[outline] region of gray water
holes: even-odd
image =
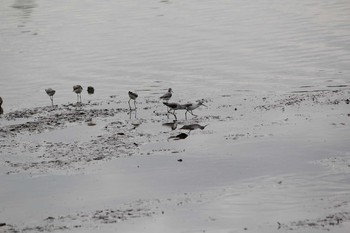
[[[134,89],[143,95],[161,93],[169,87],[173,87],[178,99],[190,99],[212,97],[225,93],[233,94],[242,90],[253,92],[290,92],[304,86],[316,89],[323,89],[333,85],[349,85],[350,63],[350,0],[311,0],[299,1],[261,0],[257,1],[197,0],[171,0],[167,1],[151,0],[74,0],[47,1],[41,0],[1,0],[0,6],[0,95],[4,100],[4,112],[20,108],[47,105],[51,104],[43,89],[50,87],[56,89],[55,103],[59,104],[76,101],[75,95],[72,91],[72,85],[80,84],[84,87],[91,85],[97,89],[93,98],[104,99],[113,94],[122,100],[128,100],[126,92]]]

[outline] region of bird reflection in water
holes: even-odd
[[[22,24],[18,25],[20,27],[25,27],[27,22],[29,22],[32,14],[33,13],[33,9],[37,7],[37,5],[35,2],[35,0],[15,0],[13,5],[11,6],[15,9],[21,10],[23,14],[22,16],[21,14],[22,20]],[[27,32],[27,30],[26,30],[22,32]],[[38,34],[36,33],[32,34],[34,35]]]
[[[199,129],[204,130],[207,125],[208,127],[208,124],[203,126],[198,124],[188,124],[190,125],[185,125],[179,129],[185,130],[189,130],[188,134],[189,133],[193,130]]]
[[[173,120],[173,122],[165,123],[162,124],[162,126],[168,127],[172,129],[173,130],[175,130],[176,129],[178,124],[177,125],[177,120]]]
[[[171,136],[167,139],[171,139],[178,140],[184,139],[188,137],[188,134],[184,133],[181,133],[175,136]]]

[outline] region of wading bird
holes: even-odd
[[[52,104],[52,108],[54,106],[53,101],[53,97],[56,91],[51,88],[47,88],[49,89],[45,89],[45,90],[47,94],[50,98]]]
[[[194,112],[191,112],[197,108],[202,105],[207,107],[207,106],[203,104],[203,101],[199,101],[196,103],[189,103],[184,105],[186,110],[185,115],[186,120],[187,118],[187,112],[190,112],[193,116],[197,117],[199,116],[192,113]]]
[[[177,118],[175,114],[175,111],[178,110],[186,110],[186,106],[184,105],[182,105],[178,103],[173,103],[163,102],[163,104],[170,108],[170,109],[174,111],[172,113],[174,116],[176,120]],[[169,109],[168,113],[171,113]]]
[[[133,100],[134,100],[134,105],[136,110],[136,99],[138,96],[139,95],[130,91],[128,93],[129,97],[129,101],[128,102],[130,110],[131,108],[130,101]]]
[[[79,103],[79,99],[81,104],[81,93],[83,89],[82,86],[78,85],[74,85],[76,86],[73,86],[73,93],[74,91],[77,95],[77,103]]]
[[[172,96],[172,91],[173,93],[172,88],[169,88],[168,91],[169,92],[167,92],[159,98],[162,100],[166,100],[164,101],[168,102]]]
[[[94,94],[94,87],[90,86],[87,88],[88,95],[89,94]]]

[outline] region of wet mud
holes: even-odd
[[[122,157],[185,154],[190,150],[181,144],[175,147],[169,144],[178,141],[189,141],[197,136],[215,135],[227,143],[239,143],[262,138],[275,138],[273,129],[296,124],[301,121],[310,121],[314,119],[314,112],[318,113],[323,111],[323,106],[330,110],[325,114],[331,114],[331,110],[336,106],[342,106],[341,114],[348,116],[350,112],[344,106],[348,106],[348,89],[337,90],[324,90],[295,92],[280,96],[273,95],[267,96],[249,96],[243,99],[236,99],[229,94],[213,99],[205,100],[208,107],[196,111],[197,117],[192,116],[186,119],[183,111],[177,111],[177,127],[173,127],[174,117],[166,113],[166,109],[157,101],[147,100],[138,102],[136,111],[130,111],[127,106],[127,101],[117,102],[112,98],[107,101],[91,102],[79,105],[73,104],[49,106],[26,109],[5,113],[0,116],[0,154],[2,167],[5,174],[10,175],[23,173],[38,174],[53,174],[58,171],[78,173],[93,164],[102,163]],[[95,227],[101,224],[114,224],[132,219],[149,217],[164,214],[164,210],[158,205],[156,200],[141,200],[123,208],[100,209],[91,212],[75,213],[64,216],[49,216],[34,226],[19,226],[15,223],[1,223],[0,231],[7,232],[44,232],[69,231],[74,229]],[[350,216],[349,212],[341,211],[336,212],[337,208],[330,209],[330,214],[320,218],[283,222],[276,221],[278,230],[291,231],[306,230],[310,228],[331,231],[333,227],[341,226],[345,222],[349,222]],[[326,159],[314,161],[313,164],[350,174],[349,156],[330,156]],[[220,134],[219,128],[237,124],[235,132]],[[71,136],[75,130],[87,130],[87,134],[80,137]],[[185,200],[197,203],[202,201],[202,196],[198,195]],[[349,122],[333,122],[335,127],[348,127]],[[187,158],[177,158],[173,160],[181,165]],[[59,137],[53,139],[49,137],[50,133],[58,133]],[[173,201],[179,203],[184,203],[180,197]],[[269,114],[277,116],[272,118]],[[247,224],[246,229],[251,229]]]
[[[335,228],[333,227],[338,227],[342,225],[343,222],[347,222],[350,221],[350,212],[340,212],[338,213],[330,214],[324,217],[325,218],[313,219],[308,219],[296,221],[290,222],[292,223],[283,224],[279,222],[277,222],[278,225],[278,229],[281,229],[291,231],[295,231],[308,229],[317,230],[327,231],[331,231]]]

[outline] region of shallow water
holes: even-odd
[[[78,1],[4,0],[0,3],[0,38],[1,42],[0,55],[0,95],[4,98],[4,112],[25,107],[49,105],[49,99],[43,90],[49,87],[56,88],[55,103],[75,102],[75,94],[71,92],[73,85],[93,86],[97,89],[94,98],[104,99],[111,95],[117,95],[119,99],[127,99],[126,90],[140,90],[141,97],[147,95],[149,91],[161,93],[169,87],[173,87],[177,99],[195,99],[218,95],[223,92],[234,93],[238,90],[243,90],[263,92],[289,91],[297,89],[301,86],[309,86],[322,89],[331,84],[349,84],[350,64],[350,2],[346,0],[324,1],[309,0],[300,2],[264,0],[251,2],[243,1],[198,1],[161,1],[157,0],[135,1]],[[84,91],[83,100],[89,99]]]

